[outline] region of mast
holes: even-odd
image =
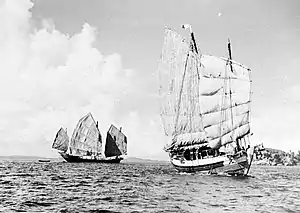
[[[231,81],[229,76],[228,79],[229,93],[230,103],[231,117],[232,129],[234,126],[233,114],[232,103],[232,94]],[[228,49],[229,61],[230,69],[232,73],[234,72],[232,64],[232,60],[231,47],[230,39],[228,37]],[[234,136],[233,138],[235,141],[238,148],[239,151],[240,149],[240,147],[237,139],[234,139]],[[234,131],[232,131],[232,135],[234,135]]]
[[[192,43],[196,53],[198,54],[198,50],[195,38],[194,33],[192,30],[192,29],[191,25],[187,24],[182,25],[182,28],[185,29],[189,29],[191,36]]]

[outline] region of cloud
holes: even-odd
[[[104,55],[97,49],[93,45],[97,38],[97,29],[86,23],[82,26],[82,30],[76,34],[71,36],[58,31],[51,20],[43,19],[38,29],[31,20],[30,8],[34,5],[29,1],[8,0],[0,5],[0,18],[1,22],[0,37],[0,56],[1,60],[0,67],[1,76],[0,83],[0,95],[1,99],[0,112],[0,127],[1,147],[0,155],[20,154],[33,155],[55,156],[57,154],[51,150],[51,145],[57,130],[62,126],[68,128],[69,136],[80,117],[90,111],[99,122],[100,130],[104,138],[109,125],[113,123],[123,127],[123,131],[128,135],[129,148],[128,153],[132,156],[157,156],[157,153],[162,153],[163,142],[159,118],[151,115],[141,116],[138,108],[133,107],[135,102],[141,108],[147,94],[142,95],[144,91],[140,88],[139,77],[138,73],[134,70],[123,68],[120,54]]]

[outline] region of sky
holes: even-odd
[[[158,90],[158,64],[163,42],[164,30],[166,26],[180,31],[181,24],[191,24],[202,53],[218,56],[227,56],[227,39],[231,38],[233,59],[251,68],[253,81],[252,124],[253,136],[251,140],[253,144],[263,143],[267,147],[296,151],[300,149],[300,133],[299,129],[300,113],[300,2],[296,0],[285,1],[281,0],[250,1],[228,0],[193,0],[187,1],[163,0],[100,0],[0,0],[0,73],[0,95],[1,99],[0,112],[0,155],[33,155],[49,157],[58,157],[57,152],[51,149],[55,135],[61,126],[67,128],[70,136],[79,119],[90,111],[99,123],[100,131],[104,137],[111,123],[121,128],[128,138],[128,156],[165,160],[169,157],[163,150],[164,145],[170,141],[164,135],[159,113]]]

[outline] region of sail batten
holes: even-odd
[[[183,146],[190,146],[207,143],[212,147],[216,149],[247,135],[250,131],[250,123],[251,81],[249,68],[227,57],[217,57],[209,55],[199,54],[193,49],[191,44],[174,31],[167,29],[165,32],[165,38],[159,68],[160,81],[161,113],[162,122],[167,136],[172,136],[173,140],[168,150]]]

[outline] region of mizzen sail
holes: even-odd
[[[120,129],[117,128],[113,125],[111,125],[107,133],[105,149],[105,151],[104,153],[106,157],[118,156],[123,155],[127,155],[127,137],[122,133]]]
[[[93,117],[91,113],[88,113],[88,114],[81,118],[78,123],[73,133],[70,144],[70,154],[77,155],[101,155],[102,145],[102,141],[100,132],[98,128],[98,126]]]
[[[56,135],[56,136],[52,145],[52,148],[63,152],[67,152],[69,142],[69,138],[66,131],[62,128],[60,128]]]

